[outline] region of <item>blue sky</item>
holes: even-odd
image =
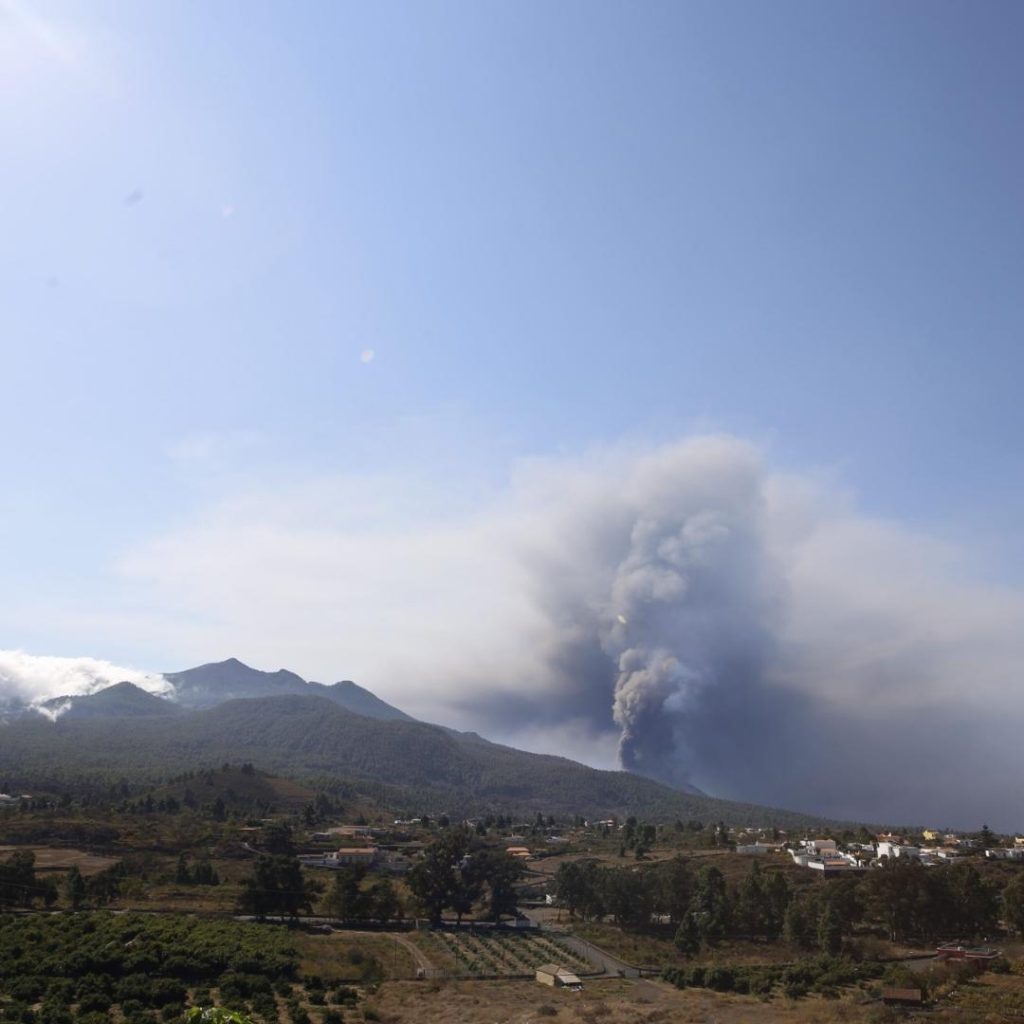
[[[592,450],[663,445],[693,433],[722,432],[754,442],[774,472],[822,480],[866,517],[954,545],[961,578],[1022,586],[1022,279],[1024,275],[1023,10],[1018,3],[272,3],[90,4],[0,0],[0,344],[2,352],[0,543],[6,647],[51,654],[91,654],[155,668],[180,668],[194,656],[245,656],[243,635],[217,631],[218,613],[153,585],[152,550],[251,502],[297,496],[282,522],[316,506],[303,530],[342,529],[355,500],[409,529],[491,508],[527,460],[585,459]],[[346,674],[341,642],[290,668]],[[341,480],[363,482],[328,501],[322,496]]]

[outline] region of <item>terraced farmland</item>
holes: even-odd
[[[509,977],[532,974],[542,964],[553,962],[583,973],[592,970],[588,962],[550,935],[531,932],[519,932],[464,929],[423,932],[418,937],[426,954],[441,968],[452,975]]]

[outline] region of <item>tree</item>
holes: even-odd
[[[811,943],[811,930],[810,899],[792,899],[789,904],[784,914],[783,936],[787,944],[798,948],[807,949]]]
[[[433,926],[440,925],[444,909],[452,905],[453,899],[458,899],[461,885],[460,866],[468,851],[468,838],[461,830],[452,830],[445,833],[426,850],[422,858],[409,870],[406,880],[408,887],[426,912]]]
[[[585,885],[581,862],[577,861],[568,861],[560,864],[554,875],[553,884],[554,894],[557,900],[567,908],[571,917],[575,917],[577,910],[585,898]]]
[[[682,921],[689,908],[694,889],[694,876],[687,860],[679,855],[650,869],[650,876],[656,889],[654,899],[657,911],[667,915],[672,923],[677,924]]]
[[[718,869],[712,866],[703,866],[698,873],[690,910],[696,921],[702,942],[708,945],[714,945],[723,938],[729,929],[731,914],[730,901],[724,877]]]
[[[286,915],[294,919],[298,917],[300,910],[311,911],[314,897],[322,891],[322,884],[305,878],[298,860],[292,857],[260,855],[256,862],[253,877],[243,880],[239,903],[240,910],[262,919],[269,914]]]
[[[176,884],[190,884],[192,881],[192,876],[189,870],[187,862],[187,855],[183,851],[179,856],[176,869],[175,880]]]
[[[371,918],[385,924],[401,916],[403,910],[401,901],[393,884],[389,879],[378,879],[371,886],[367,894]]]
[[[80,909],[86,894],[86,887],[85,882],[78,867],[73,865],[66,878],[65,889],[69,904],[73,911]]]
[[[701,944],[700,930],[696,920],[692,914],[686,914],[677,929],[674,938],[674,943],[677,949],[684,955],[690,957],[699,952]]]
[[[997,838],[994,832],[990,829],[988,825],[984,824],[981,830],[975,835],[979,846],[984,850],[992,847],[996,844]]]
[[[522,863],[502,850],[483,850],[475,855],[476,865],[486,887],[487,893],[487,917],[496,923],[504,916],[515,916],[518,910],[518,896],[515,886],[523,874]]]
[[[791,894],[789,886],[784,876],[778,872],[774,872],[768,876],[765,890],[768,907],[767,936],[768,940],[775,940],[783,931],[786,913],[791,900]]]
[[[843,932],[842,923],[831,902],[826,900],[823,905],[818,918],[817,927],[817,937],[818,945],[822,952],[834,956],[838,955],[841,949]]]
[[[891,941],[899,941],[909,934],[914,924],[922,877],[925,870],[918,861],[908,862],[901,858],[891,860],[883,858],[884,863],[870,873],[865,886],[868,905],[886,925]]]
[[[959,934],[969,936],[984,935],[994,931],[998,920],[998,899],[996,891],[990,883],[985,882],[972,864],[958,864],[949,869],[949,882],[952,901],[955,927]]]
[[[9,906],[30,906],[39,893],[35,875],[35,854],[29,850],[19,850],[12,854],[7,861],[0,865],[0,907]]]
[[[1003,912],[1006,923],[1024,937],[1024,874],[1016,874],[1003,891]]]
[[[770,931],[772,910],[765,884],[762,878],[759,866],[756,860],[751,863],[750,871],[739,887],[735,918],[735,924],[739,930],[751,937],[767,937]]]
[[[331,890],[325,900],[325,909],[337,918],[347,920],[367,920],[370,916],[370,901],[367,894],[363,892],[361,887],[367,873],[367,868],[362,865],[353,865],[338,870],[335,874]]]
[[[608,910],[614,917],[617,924],[627,928],[640,928],[649,925],[652,911],[651,900],[651,887],[647,885],[644,875],[638,871],[624,870],[611,870],[603,872],[601,876]]]
[[[268,824],[263,828],[262,837],[262,845],[266,852],[272,855],[293,856],[295,851],[294,844],[294,835],[291,826],[286,822],[275,821]]]

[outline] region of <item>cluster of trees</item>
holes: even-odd
[[[694,875],[688,862],[681,856],[658,864],[634,868],[604,867],[596,861],[588,860],[565,862],[559,866],[554,879],[555,893],[560,902],[569,909],[570,915],[597,920],[611,918],[622,927],[639,930],[649,927],[655,918],[663,918],[673,924],[679,924],[689,908],[694,886]]]
[[[626,821],[623,829],[622,842],[619,852],[620,856],[625,856],[627,850],[632,850],[637,860],[643,859],[653,846],[657,838],[657,828],[651,824],[638,824],[637,819],[631,816]]]
[[[322,903],[324,911],[336,917],[349,921],[374,921],[385,923],[401,918],[403,911],[402,902],[392,882],[385,878],[376,878],[366,887],[367,868],[360,864],[337,870],[334,876],[333,883]]]
[[[919,863],[895,859],[870,872],[864,887],[864,900],[868,909],[884,923],[893,941],[915,936],[930,940],[946,936],[965,936],[986,935],[997,929],[1000,913],[1000,894],[996,885],[983,879],[977,869],[971,863],[961,863],[946,867],[925,868]]]
[[[708,988],[716,991],[769,996],[777,986],[790,998],[799,998],[813,992],[829,997],[837,997],[841,988],[882,977],[886,971],[882,964],[868,962],[858,963],[825,955],[794,964],[782,966],[697,966],[665,969],[663,977],[678,988]]]
[[[175,880],[177,884],[218,886],[220,882],[217,872],[208,861],[200,861],[190,870],[187,853],[183,852],[179,856],[176,869]]]
[[[344,805],[338,800],[323,793],[318,793],[315,798],[304,806],[302,813],[302,823],[308,829],[312,829],[334,817],[341,815],[344,811]]]
[[[781,937],[795,947],[837,955],[845,939],[863,924],[882,924],[895,942],[915,937],[925,941],[954,936],[980,936],[996,931],[1001,911],[1011,925],[1024,933],[1024,875],[1016,875],[1002,894],[968,862],[929,869],[916,862],[893,861],[864,874],[793,887],[781,872],[762,871],[756,860],[741,883],[731,887],[719,869],[707,864],[695,873],[684,857],[641,868],[607,868],[592,860],[562,863],[555,875],[555,894],[571,914],[599,920],[609,917],[625,929],[646,930],[673,928],[677,947],[687,955],[731,937],[773,942]]]
[[[481,903],[488,919],[496,921],[517,913],[517,896],[515,886],[522,873],[521,864],[503,851],[485,847],[468,830],[457,828],[442,833],[409,872],[406,879],[409,888],[434,926],[440,924],[444,910],[451,910],[459,921]]]
[[[58,894],[56,885],[50,880],[38,880],[35,873],[35,856],[31,851],[23,850],[11,855],[6,862],[0,864],[0,908],[29,907],[39,901],[49,908],[56,902]]]
[[[76,865],[69,870],[64,882],[64,893],[70,908],[75,911],[87,906],[95,908],[105,906],[119,896],[121,884],[127,874],[124,862],[120,862],[87,878],[83,876]]]
[[[238,902],[239,909],[262,920],[268,916],[285,916],[296,919],[301,912],[311,913],[316,899],[323,893],[324,887],[321,882],[306,877],[297,858],[280,854],[261,854],[256,860],[253,876],[243,880]]]

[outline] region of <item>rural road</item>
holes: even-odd
[[[421,970],[426,974],[433,971],[434,966],[422,950],[405,935],[398,932],[390,932],[393,939],[410,953],[416,966],[417,970]]]

